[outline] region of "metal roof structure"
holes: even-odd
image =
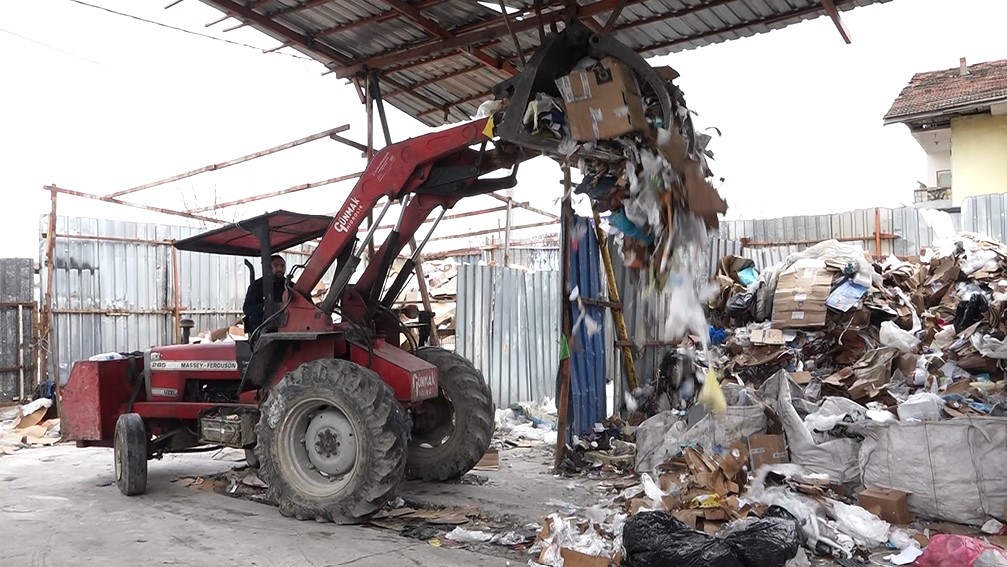
[[[848,44],[851,38],[841,19],[840,12],[892,0],[489,0],[482,2],[474,0],[200,0],[231,17],[282,42],[282,47],[291,47],[319,61],[339,77],[353,79],[364,102],[364,78],[374,72],[382,85],[381,97],[390,104],[432,127],[470,119],[482,102],[491,98],[491,87],[517,74],[522,64],[550,31],[554,31],[570,18],[578,18],[597,32],[606,32],[648,58],[763,33],[828,14]]]

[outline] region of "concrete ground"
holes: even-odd
[[[391,531],[362,526],[338,526],[283,518],[274,507],[182,486],[171,481],[183,476],[209,476],[229,470],[236,464],[202,455],[174,455],[150,463],[147,495],[124,498],[113,484],[112,450],[61,445],[25,450],[0,457],[0,517],[4,517],[0,550],[0,565],[41,566],[78,565],[179,565],[220,567],[230,565],[267,566],[326,566],[351,565],[385,567],[389,565],[506,566],[505,559],[463,549],[436,548],[424,541],[406,539]]]
[[[210,477],[232,469],[238,462],[215,459],[212,454],[170,455],[149,465],[148,493],[128,499],[115,488],[111,449],[79,449],[69,444],[20,450],[0,457],[0,517],[4,518],[0,548],[0,564],[21,566],[92,565],[290,566],[387,565],[495,566],[526,564],[527,557],[496,546],[483,546],[478,550],[438,548],[424,541],[406,539],[395,532],[368,526],[339,526],[284,518],[274,507],[172,482],[183,477]],[[497,525],[541,522],[546,515],[568,504],[591,505],[597,498],[590,487],[546,474],[548,455],[545,451],[521,450],[501,454],[501,470],[475,473],[484,477],[461,483],[433,485],[407,482],[402,495],[410,504],[475,508],[488,518],[507,517]],[[503,550],[510,560],[498,557]]]

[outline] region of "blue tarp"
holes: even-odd
[[[603,421],[606,416],[606,356],[611,356],[612,345],[605,345],[603,329],[605,311],[603,307],[583,305],[585,319],[574,331],[570,349],[571,360],[570,425],[567,431],[568,443],[574,435],[583,435],[592,430],[595,423]],[[575,288],[581,298],[602,299],[604,292],[601,278],[602,268],[599,247],[592,220],[575,216],[571,227],[572,241],[570,260],[570,286],[566,294],[567,300]],[[575,325],[581,315],[581,309],[575,299],[571,304],[571,322]],[[586,319],[592,319],[594,324],[588,323]]]

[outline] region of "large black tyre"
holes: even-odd
[[[472,469],[485,454],[490,444],[494,430],[494,407],[490,390],[481,373],[464,357],[440,348],[424,347],[413,353],[418,357],[436,366],[439,374],[440,397],[424,402],[414,414],[406,472],[407,478],[428,481],[442,481],[460,477]]]
[[[143,421],[138,413],[127,413],[119,416],[116,423],[114,437],[114,465],[117,487],[123,495],[130,496],[142,494],[146,491],[148,465],[148,458],[147,447],[148,435]]]
[[[285,516],[348,524],[364,520],[394,498],[404,475],[408,437],[407,416],[388,386],[372,371],[346,360],[317,360],[306,363],[289,373],[272,388],[260,408],[261,416],[256,428],[257,444],[255,448],[260,478],[268,484],[267,496]]]

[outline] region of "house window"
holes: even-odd
[[[950,188],[952,185],[952,175],[950,170],[941,170],[937,172],[937,187],[942,188]]]

